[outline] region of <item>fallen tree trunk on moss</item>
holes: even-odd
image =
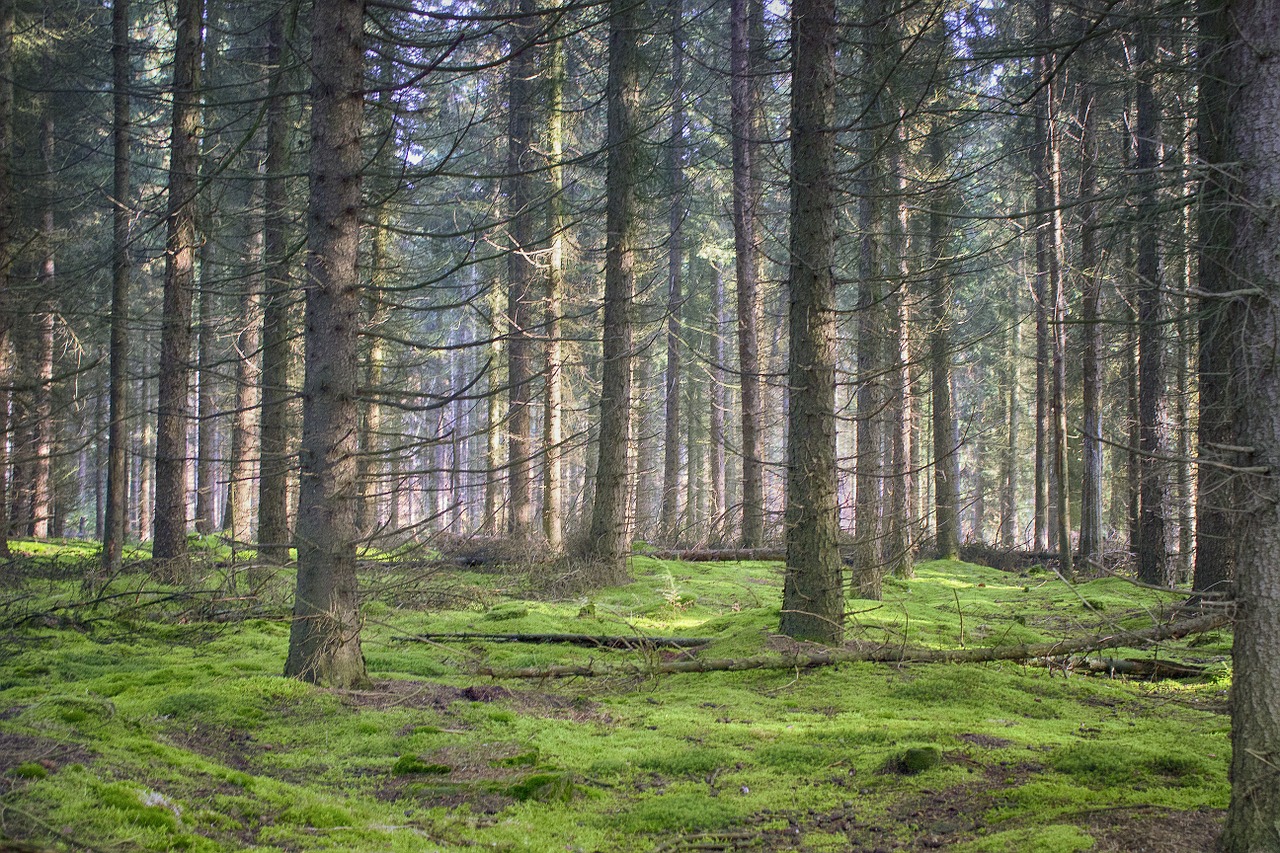
[[[756,670],[782,670],[803,669],[857,662],[902,663],[975,663],[999,661],[1026,661],[1176,639],[1222,627],[1231,621],[1226,614],[1213,614],[1133,631],[1120,631],[1071,640],[1021,645],[939,650],[903,646],[860,649],[837,648],[791,654],[773,654],[731,659],[702,659],[694,658],[666,661],[605,664],[589,663],[506,669],[479,667],[476,673],[497,679],[540,679],[569,677],[646,676],[666,674]]]
[[[656,559],[692,562],[786,561],[785,550],[774,548],[750,548],[748,549],[675,549],[659,550],[636,554],[636,556],[648,556]]]
[[[508,633],[455,632],[451,633],[432,633],[392,637],[397,642],[440,642],[463,641],[507,642],[538,644],[564,644],[615,649],[679,648],[693,648],[709,644],[712,638],[682,637],[608,636],[567,633]]]
[[[1069,661],[1067,668],[1071,670],[1152,679],[1189,679],[1201,677],[1206,673],[1205,667],[1166,661],[1143,659],[1082,658]]]

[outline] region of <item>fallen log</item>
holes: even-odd
[[[774,548],[749,548],[747,549],[671,549],[651,551],[636,556],[648,556],[657,559],[690,562],[728,562],[751,561],[785,561],[786,555],[785,550]]]
[[[391,637],[392,641],[407,642],[439,642],[462,641],[507,642],[539,644],[567,644],[591,647],[617,649],[680,648],[695,648],[712,642],[711,638],[683,637],[610,636],[567,633],[509,633],[454,632],[450,633],[431,633]]]
[[[729,659],[688,659],[605,664],[589,663],[506,669],[480,667],[475,672],[497,679],[538,679],[572,677],[628,677],[725,671],[806,669],[852,662],[907,663],[975,663],[1005,660],[1020,661],[1064,656],[1175,639],[1220,628],[1231,620],[1224,614],[1211,614],[1135,631],[1121,631],[1072,640],[1020,645],[938,650],[903,646],[859,649],[837,648],[791,654],[771,654]]]
[[[1095,673],[1130,676],[1153,679],[1185,679],[1202,677],[1206,671],[1204,667],[1167,661],[1124,658],[1119,659],[1107,658],[1074,658],[1066,664],[1068,670],[1082,670]]]

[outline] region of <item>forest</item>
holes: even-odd
[[[1263,0],[461,0],[0,0],[0,850],[639,850],[1280,851],[1280,64],[1280,6]]]

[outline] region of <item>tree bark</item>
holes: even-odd
[[[544,471],[543,494],[543,533],[551,550],[557,552],[563,548],[564,532],[564,427],[563,422],[564,386],[561,321],[565,271],[565,241],[564,112],[565,60],[563,41],[553,31],[548,49],[548,94],[547,119],[549,190],[548,221],[549,247],[545,288],[546,300],[544,320],[546,369],[543,438]]]
[[[835,419],[835,138],[835,52],[836,9],[834,0],[795,0],[792,7],[791,202],[787,489],[785,525],[787,555],[780,632],[792,638],[830,644],[840,643],[843,635],[844,600],[838,539],[838,490]]]
[[[685,124],[683,56],[684,52],[683,11],[682,0],[669,0],[668,14],[672,22],[671,67],[671,91],[672,111],[667,156],[667,174],[670,194],[667,292],[664,442],[662,493],[659,517],[660,536],[665,542],[674,539],[677,532],[680,489],[681,436],[680,419],[681,372],[680,367],[681,313],[683,309],[684,221],[687,212],[684,171],[684,140]],[[693,481],[694,469],[690,462],[688,477]],[[689,515],[692,520],[694,514],[691,507]]]
[[[1197,455],[1206,462],[1236,464],[1235,454],[1221,448],[1241,444],[1236,434],[1240,414],[1230,366],[1242,316],[1240,301],[1216,295],[1239,288],[1232,265],[1234,226],[1229,212],[1232,190],[1228,178],[1211,166],[1204,169],[1199,189],[1198,252],[1198,335],[1199,351],[1197,369],[1199,393]],[[1220,464],[1201,464],[1197,471],[1196,537],[1193,587],[1198,591],[1221,593],[1229,591],[1235,575],[1235,543],[1238,538],[1234,503],[1237,478]],[[1232,92],[1227,83],[1225,46],[1231,34],[1225,6],[1216,0],[1201,0],[1199,11],[1201,69],[1196,158],[1203,164],[1230,163],[1228,136]]]
[[[1280,849],[1280,687],[1280,541],[1280,375],[1275,357],[1280,345],[1280,207],[1280,128],[1275,121],[1280,109],[1280,7],[1272,2],[1227,3],[1226,80],[1231,89],[1228,157],[1209,165],[1237,179],[1233,192],[1213,196],[1217,214],[1229,218],[1232,225],[1228,272],[1235,288],[1253,288],[1252,295],[1238,297],[1241,323],[1231,336],[1235,344],[1230,372],[1238,394],[1239,432],[1245,465],[1267,473],[1242,475],[1236,503],[1236,627],[1233,647],[1231,799],[1221,846],[1225,853],[1258,853]]]
[[[289,555],[288,504],[288,477],[291,466],[288,454],[288,405],[289,401],[288,370],[290,352],[289,303],[291,292],[287,215],[288,189],[287,179],[289,127],[284,69],[285,49],[285,8],[279,8],[268,23],[267,57],[268,91],[267,100],[263,230],[265,270],[262,325],[261,400],[259,435],[258,553],[261,560],[278,565],[287,562]]]
[[[537,165],[533,136],[536,80],[539,76],[538,47],[533,43],[538,31],[536,0],[513,0],[515,16],[511,26],[512,57],[509,64],[508,164],[506,180],[508,225],[507,266],[508,283],[506,308],[508,393],[507,442],[508,530],[514,538],[528,539],[536,532],[533,486],[532,384],[533,334],[536,275],[534,224],[535,220],[534,176]]]
[[[113,576],[121,570],[127,519],[126,504],[128,488],[127,430],[126,425],[129,416],[128,377],[129,338],[128,333],[128,314],[131,268],[129,253],[131,210],[130,143],[132,135],[131,108],[130,12],[128,0],[112,0],[112,104],[113,181],[112,198],[112,274],[109,345],[108,422],[105,505],[103,510],[101,569],[103,576]],[[0,487],[0,502],[4,493]]]
[[[1150,31],[1153,24],[1143,21],[1137,35],[1136,140],[1135,178],[1139,182],[1137,253],[1138,367],[1140,478],[1140,547],[1138,553],[1138,578],[1146,584],[1161,585],[1169,584],[1164,500],[1167,485],[1166,464],[1160,457],[1164,450],[1164,346],[1162,290],[1157,221],[1160,117],[1154,90],[1154,36]]]
[[[764,538],[763,455],[762,429],[763,403],[760,371],[759,332],[761,310],[759,293],[760,249],[757,218],[760,200],[756,161],[758,96],[755,75],[760,72],[757,29],[763,13],[760,0],[731,0],[731,114],[733,211],[737,300],[737,323],[742,445],[742,518],[741,541],[744,547],[761,547]]]
[[[358,269],[363,71],[363,0],[317,0],[312,17],[311,158],[307,268],[301,486],[297,526],[298,560],[297,587],[285,674],[331,687],[357,688],[369,685],[361,650],[356,565],[357,530],[355,525],[357,408],[356,404],[360,294]]]
[[[935,188],[929,219],[929,259],[932,267],[928,285],[933,317],[929,345],[929,356],[932,391],[932,434],[934,450],[935,491],[935,545],[938,559],[957,559],[959,554],[960,528],[959,453],[958,426],[954,412],[954,395],[951,364],[951,319],[952,284],[948,267],[949,261],[947,201],[948,187]],[[946,180],[943,173],[947,166],[943,129],[936,124],[931,128],[928,144],[932,177],[935,182]]]
[[[56,280],[53,192],[54,148],[54,123],[49,104],[45,100],[45,110],[40,119],[40,146],[41,158],[39,227],[38,244],[40,254],[35,302],[34,335],[33,410],[31,460],[30,536],[41,539],[49,537],[54,510],[53,459],[55,424],[53,418],[54,312],[51,300]]]
[[[14,36],[16,0],[0,0],[0,557],[10,557],[9,532],[11,517],[9,512],[8,449],[13,439],[9,410],[14,368],[10,355],[12,323],[10,312],[13,295],[11,289],[11,268],[15,252],[12,245],[14,225],[14,191],[12,175],[14,92],[13,80]]]
[[[610,0],[609,70],[607,88],[608,127],[606,241],[602,368],[598,452],[593,506],[587,550],[599,562],[599,582],[606,583],[625,578],[630,539],[627,527],[628,451],[631,446],[630,428],[632,349],[633,340],[632,315],[635,287],[635,266],[639,235],[638,200],[641,148],[640,59],[638,43],[640,32],[640,6],[630,0]]]
[[[191,315],[196,245],[195,210],[198,175],[200,106],[198,95],[203,23],[203,0],[178,0],[175,13],[175,49],[172,91],[173,99],[168,196],[166,255],[162,308],[155,465],[155,499],[153,553],[158,577],[172,582],[186,575],[188,554],[187,537],[187,437],[190,417],[189,404],[191,341]]]
[[[240,289],[236,319],[238,326],[232,353],[235,363],[234,407],[232,412],[227,491],[221,526],[237,545],[248,545],[251,540],[252,501],[255,461],[259,456],[258,409],[261,399],[261,370],[260,366],[262,270],[264,259],[263,231],[254,225],[245,236],[244,256],[249,266],[241,271],[237,285]],[[256,211],[259,193],[250,192],[247,209]]]
[[[1103,447],[1101,435],[1102,389],[1102,353],[1100,304],[1102,285],[1098,256],[1096,203],[1098,154],[1096,106],[1093,85],[1083,78],[1076,87],[1080,166],[1078,207],[1080,242],[1078,276],[1081,292],[1083,348],[1082,359],[1082,396],[1083,414],[1081,504],[1079,547],[1080,562],[1086,566],[1096,566],[1101,557],[1103,542]]]

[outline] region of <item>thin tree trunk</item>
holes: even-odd
[[[608,141],[605,284],[598,455],[588,552],[600,562],[600,583],[626,578],[626,557],[630,545],[626,521],[628,485],[628,451],[632,444],[630,432],[632,345],[632,309],[635,291],[635,266],[639,235],[637,191],[639,187],[641,147],[640,60],[638,41],[640,33],[640,7],[630,0],[610,0],[609,74],[607,87]]]
[[[720,267],[712,264],[710,268],[713,327],[711,331],[709,346],[711,366],[708,391],[709,412],[708,417],[710,505],[709,509],[710,523],[709,538],[714,543],[721,543],[726,536],[727,479],[725,445],[725,413],[727,408],[724,361],[726,355],[723,332],[727,326],[724,280]]]
[[[128,315],[131,269],[129,251],[132,191],[130,174],[131,106],[130,16],[128,0],[112,0],[112,86],[113,106],[112,129],[113,155],[112,240],[112,275],[110,321],[106,490],[103,518],[101,571],[104,576],[113,576],[121,570],[127,519],[126,503],[128,491],[127,420],[129,416],[128,375],[129,342]],[[0,469],[5,464],[0,457]],[[0,486],[0,501],[4,492]]]
[[[200,267],[200,283],[196,313],[196,455],[195,466],[196,484],[194,530],[202,536],[212,533],[215,525],[215,500],[217,488],[217,475],[216,444],[219,413],[215,390],[217,369],[214,364],[215,319],[220,313],[213,306],[215,292],[214,271],[217,266],[217,239],[206,231],[199,249]]]
[[[160,368],[157,406],[155,496],[153,555],[159,577],[172,581],[185,577],[187,557],[187,478],[192,297],[194,288],[196,237],[194,220],[198,174],[200,105],[198,96],[203,22],[203,0],[177,0],[173,84],[173,113],[170,149],[165,277],[161,325]]]
[[[670,197],[669,220],[666,359],[665,380],[664,456],[659,529],[661,538],[665,541],[674,538],[678,515],[680,476],[681,312],[684,299],[682,284],[684,258],[683,225],[687,210],[683,165],[685,156],[683,143],[685,119],[684,100],[682,0],[669,0],[668,14],[672,23],[671,68],[671,90],[672,110],[669,142],[667,148],[667,167]],[[690,461],[688,477],[693,481],[694,469]]]
[[[565,270],[565,185],[563,160],[565,59],[563,41],[554,34],[548,49],[548,78],[547,134],[549,142],[548,165],[551,198],[548,207],[549,246],[544,327],[546,337],[545,352],[546,368],[543,440],[544,470],[543,497],[543,533],[552,552],[562,550],[564,535],[564,427],[563,423],[564,387],[561,320]]]
[[[1164,347],[1162,289],[1157,222],[1160,115],[1154,92],[1154,37],[1150,30],[1151,24],[1144,22],[1139,25],[1137,56],[1136,178],[1139,183],[1137,249],[1138,367],[1140,479],[1140,513],[1141,543],[1138,554],[1138,577],[1147,584],[1167,585],[1168,577],[1165,508],[1166,473],[1164,461],[1159,458],[1164,453]]]
[[[793,83],[791,109],[791,246],[789,330],[787,492],[785,526],[787,555],[780,631],[792,638],[836,645],[843,637],[844,600],[838,539],[838,489],[835,418],[835,131],[833,125],[835,109],[836,6],[834,0],[795,0],[792,9]]]
[[[933,265],[928,284],[932,310],[932,330],[929,342],[929,356],[932,392],[932,436],[934,449],[935,543],[938,559],[957,559],[959,555],[960,527],[959,512],[960,484],[958,428],[954,412],[954,396],[951,362],[951,316],[952,284],[948,267],[949,262],[947,200],[948,190],[945,186],[935,191],[929,216],[929,261]],[[943,171],[946,167],[946,151],[941,128],[935,125],[931,130],[928,142],[930,163],[934,181],[944,180]]]
[[[267,51],[268,97],[267,106],[263,228],[265,272],[262,337],[261,402],[259,433],[258,555],[264,561],[277,564],[287,563],[289,552],[288,505],[288,475],[291,468],[288,452],[289,301],[291,292],[287,223],[288,186],[287,182],[289,126],[283,64],[285,55],[285,10],[283,6],[273,14],[268,26]]]
[[[40,145],[42,163],[39,238],[40,258],[37,280],[35,328],[35,365],[33,395],[31,504],[30,511],[32,537],[42,539],[48,537],[54,512],[53,458],[55,424],[52,415],[52,390],[54,359],[54,315],[51,300],[56,281],[54,218],[52,191],[54,144],[54,127],[53,118],[47,107],[41,118]]]
[[[760,49],[756,39],[758,20],[763,14],[761,0],[731,0],[731,110],[733,211],[737,297],[737,319],[742,445],[742,520],[741,541],[744,547],[760,547],[764,541],[763,452],[762,431],[763,403],[760,373],[759,332],[761,309],[759,291],[760,265],[760,243],[757,218],[760,200],[757,176],[757,123],[758,97],[755,75],[761,71],[758,66]]]
[[[1080,256],[1078,276],[1081,291],[1083,348],[1082,361],[1082,392],[1083,414],[1081,504],[1079,550],[1081,565],[1097,568],[1101,558],[1103,543],[1103,446],[1101,434],[1102,388],[1102,368],[1100,300],[1102,280],[1099,268],[1097,237],[1097,206],[1095,201],[1098,158],[1097,119],[1093,87],[1089,81],[1083,80],[1076,85],[1080,156],[1079,203]]]
[[[1021,337],[1022,321],[1019,304],[1019,290],[1017,281],[1011,278],[1008,286],[1007,297],[1011,313],[1009,333],[1008,358],[1007,410],[1006,414],[1007,432],[1005,449],[999,539],[1002,547],[1012,549],[1021,536],[1018,513],[1019,491],[1021,404],[1020,390],[1021,370]]]
[[[370,685],[361,651],[356,562],[355,495],[357,345],[360,320],[360,294],[358,268],[360,193],[364,3],[360,0],[317,0],[312,15],[311,189],[308,210],[305,364],[301,486],[297,525],[298,559],[297,588],[285,674],[331,687],[360,688]]]
[[[240,290],[236,320],[240,326],[233,347],[235,362],[235,401],[231,422],[231,449],[228,468],[228,485],[221,527],[237,545],[247,545],[251,540],[252,499],[254,480],[254,462],[259,457],[258,409],[261,398],[261,370],[260,366],[262,270],[264,259],[264,247],[262,231],[254,226],[246,237],[244,255],[250,269],[241,273],[238,284]],[[257,192],[250,194],[249,210],[256,210]]]
[[[536,0],[513,0],[515,16],[511,26],[512,58],[509,65],[508,172],[506,179],[508,225],[507,268],[508,284],[506,309],[508,394],[506,471],[508,490],[508,530],[518,540],[533,536],[536,529],[533,498],[532,365],[534,344],[531,332],[535,315],[534,284],[537,272],[535,260],[533,171],[536,167],[533,135],[534,117],[534,85],[539,74],[536,44],[532,42],[538,31]]]

